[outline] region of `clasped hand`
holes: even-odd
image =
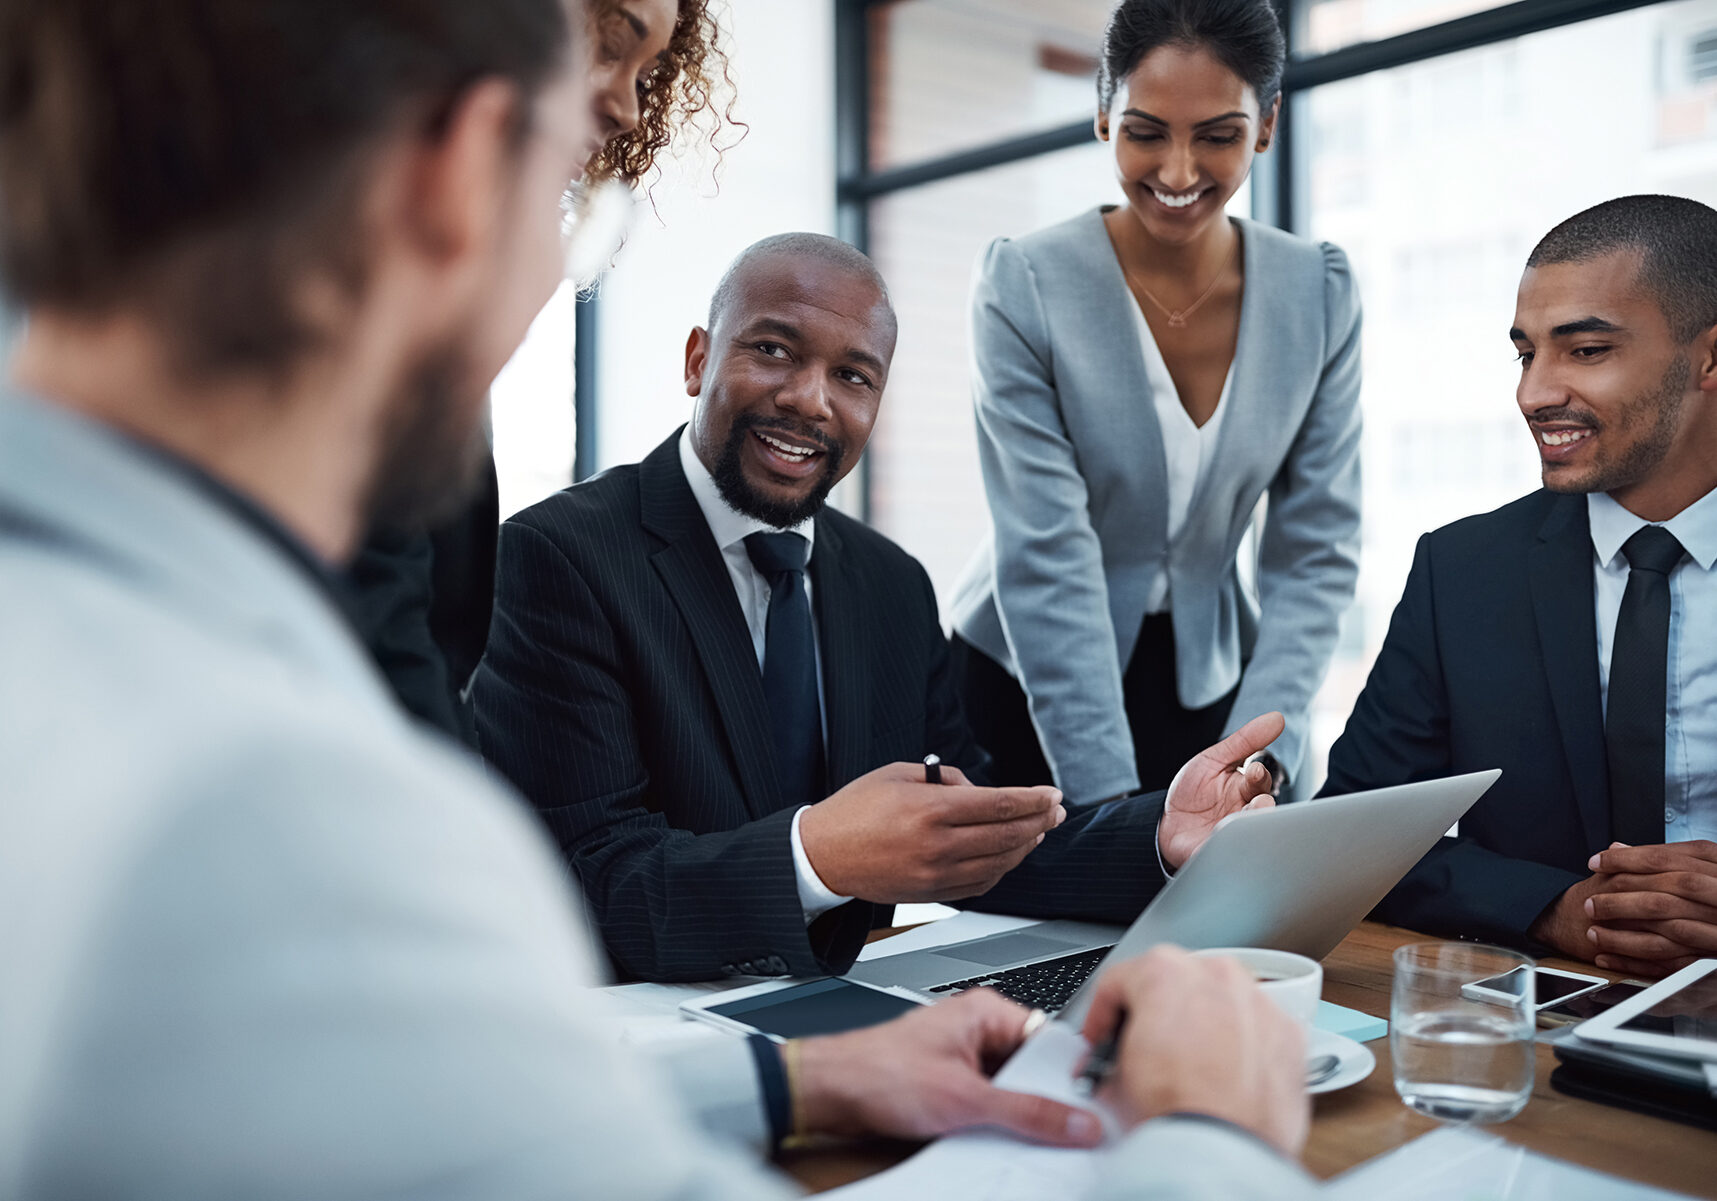
[[[1653,977],[1669,974],[1702,957],[1717,955],[1717,843],[1705,839],[1678,843],[1642,846],[1615,845],[1591,857],[1594,884],[1581,905],[1589,923],[1587,935],[1596,964],[1603,969]]]

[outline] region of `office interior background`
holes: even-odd
[[[740,122],[720,156],[690,152],[671,163],[644,197],[614,274],[587,303],[565,288],[546,309],[492,394],[504,514],[602,468],[640,458],[690,413],[681,373],[683,346],[727,260],[755,238],[794,228],[841,234],[872,253],[890,284],[901,320],[901,340],[867,460],[835,498],[924,561],[943,600],[988,526],[971,416],[967,295],[974,261],[992,237],[1022,234],[1119,197],[1106,148],[1091,136],[1096,48],[1112,0],[731,0],[722,16]],[[1344,247],[1358,272],[1364,305],[1365,541],[1358,595],[1318,702],[1305,785],[1314,788],[1381,641],[1421,532],[1496,506],[1537,487],[1536,457],[1512,402],[1517,366],[1507,335],[1519,273],[1535,240],[1563,217],[1615,194],[1662,190],[1717,204],[1717,0],[1520,0],[1282,0],[1291,53],[1282,136],[1234,203],[1235,211]]]

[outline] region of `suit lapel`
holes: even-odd
[[[640,464],[639,478],[642,525],[667,544],[650,556],[652,564],[679,611],[694,644],[735,761],[747,810],[756,818],[778,811],[785,802],[773,759],[773,745],[761,675],[750,636],[728,570],[680,465],[677,431]]]
[[[870,654],[863,635],[870,627],[862,610],[862,595],[842,555],[842,539],[833,524],[819,517],[810,569],[818,620],[827,740],[826,760],[830,784],[852,780],[876,765],[870,762],[871,715]]]
[[[1588,845],[1597,848],[1608,844],[1610,828],[1609,791],[1597,663],[1597,646],[1591,545],[1584,496],[1560,496],[1539,531],[1537,543],[1529,550],[1529,578],[1542,656]]]

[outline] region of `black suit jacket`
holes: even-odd
[[[726,974],[809,974],[847,970],[879,915],[875,905],[854,901],[804,925],[788,832],[796,806],[777,781],[761,673],[731,578],[680,465],[676,434],[643,461],[578,484],[517,515],[502,527],[496,617],[476,686],[482,750],[531,800],[576,873],[621,975],[650,979],[704,979]],[[811,570],[821,642],[830,791],[881,765],[936,754],[971,774],[986,763],[961,717],[931,583],[918,563],[886,538],[836,511],[818,516]],[[1026,915],[1128,921],[1162,885],[1154,841],[1162,794],[1073,814],[980,904]]]
[[[1428,932],[1529,945],[1529,926],[1563,891],[1588,875],[1586,860],[1610,842],[1609,789],[1598,674],[1593,563],[1585,497],[1540,491],[1491,513],[1456,522],[1421,538],[1406,587],[1371,675],[1342,736],[1331,751],[1326,793],[1342,793],[1499,767],[1503,776],[1460,822],[1460,837],[1443,839],[1388,896],[1376,912],[1382,919]]]
[[[471,499],[455,515],[427,531],[373,530],[348,571],[347,607],[355,627],[404,709],[467,745],[476,745],[475,713],[467,689],[484,651],[491,618],[495,583],[498,518],[498,484],[493,458],[489,455]]]

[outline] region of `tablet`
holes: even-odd
[[[684,1002],[680,1007],[681,1013],[740,1033],[761,1033],[777,1042],[847,1031],[879,1024],[923,1006],[925,1001],[906,990],[880,987],[837,978],[829,978],[784,986],[768,983]]]
[[[1632,998],[1619,1003],[1601,1015],[1574,1028],[1581,1039],[1654,1052],[1658,1054],[1713,1061],[1717,1061],[1717,959],[1704,959],[1692,964]]]

